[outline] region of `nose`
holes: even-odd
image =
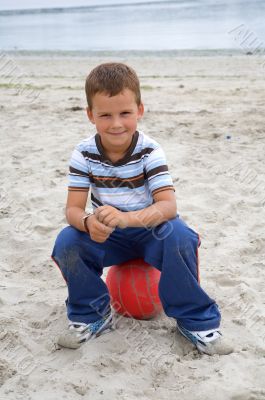
[[[111,127],[112,130],[119,129],[123,128],[122,122],[120,117],[119,116],[115,116],[114,118],[113,116]]]

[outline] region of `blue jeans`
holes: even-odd
[[[66,227],[59,233],[53,250],[52,257],[60,269],[68,287],[68,297],[66,301],[68,317],[71,321],[89,323],[99,319],[109,307],[110,298],[106,284],[101,278],[104,267],[115,265],[137,258],[142,258],[147,262],[161,271],[159,286],[159,294],[162,305],[167,316],[175,318],[188,330],[206,330],[220,327],[220,314],[217,304],[206,293],[201,287],[199,282],[198,259],[198,248],[200,244],[199,236],[178,217],[151,229],[145,228],[128,228],[124,229],[116,228],[104,243],[94,242],[87,233],[82,232],[71,226]]]

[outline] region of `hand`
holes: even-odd
[[[112,228],[116,228],[117,226],[122,229],[126,228],[128,226],[128,222],[127,213],[118,210],[114,207],[107,205],[96,208],[94,215],[95,214],[98,221],[107,226]]]
[[[101,243],[105,242],[113,231],[114,229],[105,225],[98,221],[97,217],[94,215],[88,217],[87,221],[86,221],[89,232],[91,239],[97,242]]]

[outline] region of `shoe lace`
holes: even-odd
[[[105,321],[109,316],[109,314],[94,322],[88,324],[75,322],[70,321],[69,324],[69,329],[79,333],[81,334],[89,330],[92,333],[96,333],[99,329],[104,323]]]

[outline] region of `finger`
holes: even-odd
[[[110,215],[106,217],[105,217],[104,221],[105,222],[103,223],[109,227],[115,228],[118,224],[118,220],[115,216]]]
[[[93,240],[94,240],[98,241],[103,242],[106,240],[107,240],[111,233],[109,233],[104,235],[102,234],[97,234],[95,235]]]
[[[94,212],[94,213],[98,218],[99,214],[103,211],[101,210],[104,210],[104,206],[99,206],[101,207],[96,208]]]
[[[99,222],[104,223],[105,213],[104,215],[102,211],[101,213],[98,214],[97,218]]]
[[[94,210],[94,213],[97,217],[99,215],[103,208],[104,211],[105,207],[106,206],[101,206],[99,207]]]
[[[99,233],[105,234],[110,233],[112,232],[112,228],[107,226],[104,224],[98,221],[97,222],[95,226],[95,227]]]
[[[96,235],[95,238],[95,240],[101,241],[102,242],[104,241],[109,237],[105,235],[103,236]]]
[[[102,223],[107,225],[105,221],[106,221],[106,217],[107,219],[108,217],[111,213],[111,211],[109,210],[104,209],[106,210],[101,211],[98,216],[98,220]]]
[[[101,239],[105,239],[107,237],[111,234],[111,231],[107,232],[106,232],[95,230],[92,235],[93,237]]]
[[[91,239],[94,240],[96,242],[101,243],[105,242],[107,238],[106,237],[100,238],[98,237],[95,237]]]
[[[100,213],[110,207],[107,205],[103,205],[105,206],[100,206],[95,209],[95,213],[99,214]]]
[[[105,226],[105,234],[109,235],[114,231],[115,227],[109,226]]]

